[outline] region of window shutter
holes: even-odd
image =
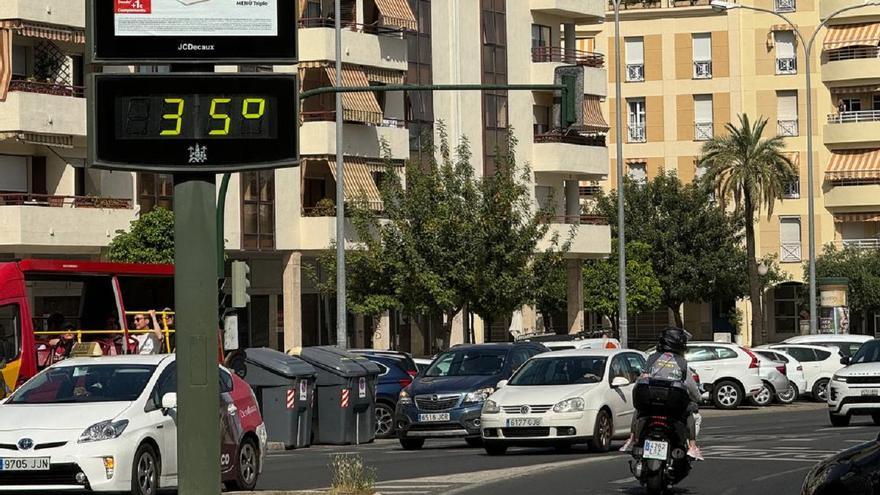
[[[777,94],[777,120],[797,120],[798,116],[798,110],[797,91],[779,91]]]
[[[644,40],[641,36],[637,38],[625,38],[626,64],[644,64]]]
[[[28,192],[28,177],[27,158],[19,156],[0,155],[0,170],[4,170],[0,177],[0,192]]]
[[[799,218],[780,218],[780,240],[782,244],[800,244],[801,240],[801,227]]]
[[[784,59],[795,58],[795,49],[794,44],[795,42],[794,33],[790,31],[775,31],[774,36],[776,47],[776,59]]]
[[[697,34],[693,34],[693,61],[712,61],[712,42],[710,33],[699,33]]]
[[[694,95],[694,103],[695,123],[713,123],[713,100],[712,95]]]

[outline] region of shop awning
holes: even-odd
[[[880,178],[880,149],[864,149],[860,150],[849,150],[833,151],[831,160],[826,170],[826,177],[832,181],[876,179]]]
[[[13,68],[12,63],[12,35],[9,29],[0,27],[0,102],[4,102],[7,97],[11,81]]]
[[[800,152],[794,151],[792,152],[784,152],[783,155],[788,158],[792,165],[796,174],[799,172],[799,160]]]
[[[588,131],[597,132],[607,132],[610,128],[605,120],[601,110],[600,101],[600,97],[593,95],[585,95],[583,104],[584,120],[584,126]]]
[[[83,30],[62,26],[25,21],[20,19],[7,19],[5,20],[0,20],[0,27],[8,28],[17,34],[27,37],[46,39],[46,40],[79,44],[85,44],[85,31]]]
[[[382,123],[383,115],[382,110],[373,92],[360,92],[358,93],[342,93],[342,100],[345,120],[368,123],[378,125]],[[349,67],[342,67],[342,87],[362,87],[371,86],[363,70]],[[323,67],[332,85],[336,86],[336,72],[335,67]]]
[[[858,213],[838,213],[834,214],[834,223],[874,222],[880,222],[880,212],[862,212]]]
[[[418,26],[415,16],[410,7],[408,0],[375,0],[375,3],[380,13],[382,23],[388,26],[396,27],[410,31],[418,31]]]
[[[856,46],[877,46],[880,42],[880,23],[864,23],[862,24],[851,24],[835,26],[829,26],[824,42],[825,49],[837,49]]]
[[[381,210],[383,205],[380,193],[376,184],[364,159],[356,157],[345,157],[343,161],[344,165],[344,187],[345,201],[350,202],[358,200],[365,200],[369,208],[375,210]],[[336,162],[335,157],[328,157],[327,163],[335,180],[336,178]]]

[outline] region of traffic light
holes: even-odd
[[[555,69],[554,84],[565,86],[566,90],[560,97],[554,99],[554,121],[559,123],[560,128],[565,129],[583,125],[584,121],[583,105],[586,73],[583,66],[562,66]]]
[[[233,261],[231,264],[231,285],[232,307],[237,308],[245,308],[250,301],[250,296],[248,292],[250,287],[250,269],[247,263],[243,261]]]

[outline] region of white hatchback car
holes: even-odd
[[[759,374],[764,384],[762,390],[751,399],[759,406],[765,406],[770,405],[776,399],[781,392],[788,392],[791,388],[791,384],[786,375],[786,368],[785,363],[765,356],[755,349],[751,351],[758,356],[759,362]]]
[[[785,364],[786,374],[790,384],[789,390],[783,391],[777,391],[777,397],[781,403],[791,403],[798,397],[801,392],[807,389],[807,384],[802,364],[789,354],[779,349],[755,348],[751,350],[757,354]]]
[[[785,340],[781,344],[804,344],[838,348],[844,357],[852,357],[858,350],[862,344],[873,339],[873,337],[865,335],[843,334],[817,334],[815,335],[805,335],[793,337]]]
[[[499,383],[499,389],[485,401],[481,416],[481,429],[484,447],[489,455],[501,455],[511,446],[552,446],[562,450],[578,443],[588,443],[594,451],[607,452],[613,439],[621,439],[629,436],[634,410],[632,392],[635,382],[644,371],[646,362],[644,354],[631,350],[568,350],[545,353],[532,357],[506,382]]]
[[[803,344],[792,344],[785,343],[767,346],[768,349],[781,350],[792,356],[802,364],[806,382],[805,392],[810,394],[814,400],[824,403],[827,399],[827,386],[833,374],[843,367],[841,360],[844,356],[838,348]]]
[[[851,359],[843,358],[849,364],[834,375],[829,387],[828,402],[830,420],[833,426],[848,426],[852,415],[870,415],[876,425],[880,425],[880,340],[873,340],[864,344]]]
[[[685,356],[688,363],[699,375],[703,386],[708,393],[710,402],[720,409],[737,409],[746,397],[753,397],[760,393],[765,385],[759,374],[759,358],[750,350],[735,344],[711,342],[693,342],[688,344],[687,352]]]

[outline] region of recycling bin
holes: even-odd
[[[331,345],[298,349],[291,352],[313,366],[316,371],[316,400],[314,405],[313,418],[314,443],[321,444],[344,445],[368,443],[375,439],[375,405],[377,381],[380,369],[375,363],[361,356],[349,353]]]
[[[312,434],[312,404],[314,398],[316,371],[313,366],[300,359],[269,348],[254,348],[245,350],[246,381],[253,389],[260,406],[269,441],[282,443],[286,449],[307,447],[311,444]]]

